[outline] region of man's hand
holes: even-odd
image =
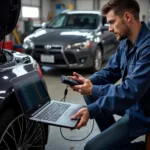
[[[79,74],[75,72],[73,72],[73,76],[68,76],[71,78],[80,82],[82,84],[78,85],[72,86],[71,87],[74,91],[79,92],[83,95],[92,95],[92,87],[93,85],[90,80],[85,78]]]
[[[71,119],[75,119],[80,118],[80,120],[76,126],[75,129],[79,129],[84,126],[86,126],[89,119],[89,113],[87,108],[81,108],[76,114],[71,117]]]

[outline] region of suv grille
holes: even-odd
[[[35,45],[35,49],[32,54],[32,55],[35,59],[37,62],[41,62],[40,57],[42,54],[45,55],[54,55],[55,59],[54,63],[51,64],[66,64],[61,52],[61,51],[63,47],[61,46],[52,46],[51,49],[47,50],[44,48],[44,45]],[[75,56],[71,52],[67,51],[65,51],[65,55],[70,65],[71,64],[77,63]]]
[[[51,50],[61,50],[62,48],[62,46],[58,46],[52,45],[50,49]],[[40,49],[46,49],[44,47],[46,46],[44,45],[35,45],[35,48]]]
[[[65,55],[70,65],[71,64],[77,63],[75,56],[70,52],[65,52]]]

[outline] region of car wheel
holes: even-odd
[[[44,139],[45,141],[44,130],[43,125],[39,123],[35,122],[25,118],[23,114],[18,114],[17,116],[13,109],[9,109],[0,115],[0,150],[44,150],[45,148]]]
[[[102,50],[101,51],[100,47],[96,47],[98,48],[96,49],[93,61],[93,65],[91,69],[92,72],[95,72],[100,70],[102,66],[103,59]]]

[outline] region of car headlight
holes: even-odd
[[[26,39],[25,41],[24,39],[23,48],[26,49],[34,49],[34,42],[30,39]]]
[[[80,50],[84,49],[88,49],[90,47],[91,43],[89,40],[84,42],[75,43],[71,45],[69,45],[68,44],[67,49],[80,49]]]

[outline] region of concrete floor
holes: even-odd
[[[94,136],[98,134],[100,132],[98,128],[97,127],[96,123],[94,123],[94,129],[91,135],[86,139],[82,141],[68,141],[66,140],[61,136],[60,129],[59,127],[49,126],[50,131],[49,136],[48,144],[46,146],[46,150],[83,150],[85,143]],[[44,78],[48,87],[48,89],[51,99],[60,101],[63,97],[64,90],[66,87],[66,85],[61,83],[60,78],[61,75],[63,74],[68,75],[72,75],[73,70],[55,69],[50,68],[46,67],[43,67],[43,72]],[[70,129],[62,129],[62,132],[65,137],[72,140],[79,140],[85,138],[90,132],[92,128],[93,120],[90,120],[87,125],[86,127],[82,128],[79,130],[75,130],[71,131]],[[66,100],[67,102],[74,103],[85,104],[82,96],[78,93],[73,91],[69,88],[68,93]],[[86,77],[90,76],[90,74],[85,71],[78,70],[74,70],[81,74]],[[144,136],[141,137],[137,139],[135,141],[144,140]],[[116,119],[120,118],[118,117],[120,116],[115,116]],[[104,63],[104,67],[106,64],[107,63]]]

